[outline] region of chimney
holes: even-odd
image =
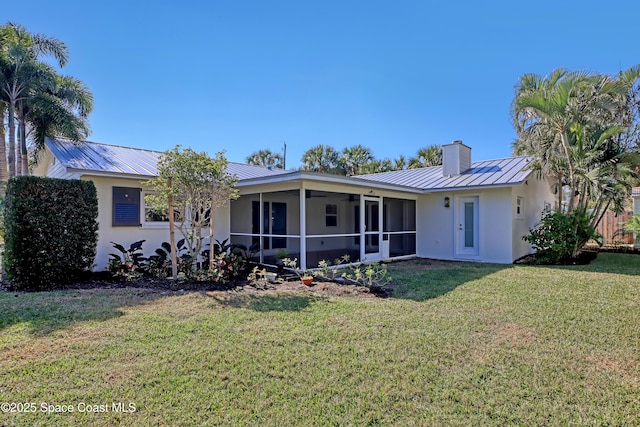
[[[465,145],[459,140],[455,140],[450,144],[444,145],[442,146],[443,154],[443,176],[459,175],[469,169],[471,165],[471,148]]]

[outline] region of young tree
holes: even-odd
[[[202,251],[204,240],[209,239],[211,246],[209,263],[213,262],[214,222],[214,213],[216,208],[227,206],[230,201],[239,197],[236,188],[237,178],[227,172],[227,160],[224,156],[224,152],[218,152],[213,159],[205,152],[197,152],[189,148],[183,150],[179,144],[173,149],[162,154],[158,163],[158,178],[144,183],[155,190],[154,194],[146,196],[145,201],[156,210],[165,212],[169,210],[168,202],[171,195],[175,209],[179,216],[176,225],[185,239],[189,252],[195,265]]]

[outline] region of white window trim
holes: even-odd
[[[147,209],[146,200],[146,195],[150,195],[155,193],[152,191],[148,191],[142,190],[141,195],[141,204],[140,202],[141,210],[140,215],[141,219],[141,223],[143,228],[148,228],[169,229],[169,221],[165,221],[159,222],[161,221],[153,222],[155,221],[150,222],[146,221],[146,207]]]
[[[515,210],[515,218],[518,219],[524,219],[525,217],[525,201],[523,196],[518,196],[516,197]],[[519,208],[519,213],[518,211]]]

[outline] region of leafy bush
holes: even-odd
[[[534,228],[529,230],[529,234],[522,239],[530,243],[536,252],[534,256],[537,264],[572,264],[580,257],[581,243],[593,239],[601,246],[601,237],[594,227],[590,226],[590,215],[583,209],[576,209],[570,213],[566,213],[556,210],[544,213],[540,223]]]
[[[133,281],[141,277],[146,267],[145,261],[147,261],[147,259],[143,257],[142,249],[142,245],[145,240],[141,240],[131,244],[127,250],[123,245],[117,243],[111,242],[114,248],[118,250],[121,254],[110,253],[111,258],[109,261],[108,270],[114,278],[127,281]]]
[[[12,177],[8,182],[4,216],[5,240],[4,267],[8,278],[18,290],[42,290],[53,289],[81,279],[93,266],[96,250],[98,225],[97,221],[98,205],[95,185],[89,181],[53,179],[28,176]]]
[[[338,278],[343,276],[343,272],[341,266],[350,262],[350,257],[347,253],[339,258],[336,258],[332,263],[324,259],[320,261],[318,267],[320,269],[313,271],[313,275],[327,280],[334,281]]]
[[[374,287],[382,287],[390,283],[392,279],[388,273],[388,270],[386,264],[376,262],[367,264],[363,263],[357,266],[353,267],[341,276],[354,283],[371,288]]]

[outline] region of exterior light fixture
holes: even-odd
[[[445,208],[449,208],[450,206],[450,199],[449,197],[445,197],[444,200],[444,206]]]

